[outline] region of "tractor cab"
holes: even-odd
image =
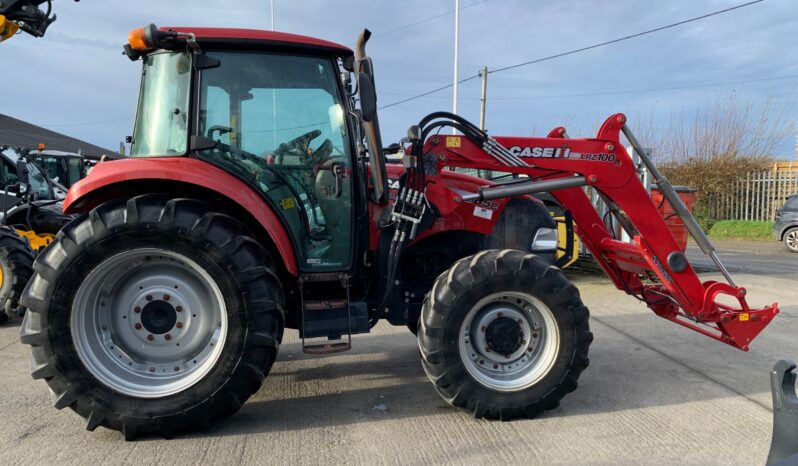
[[[86,176],[87,172],[86,165],[86,159],[83,155],[71,152],[45,149],[28,152],[28,158],[42,170],[47,174],[48,178],[58,185],[64,188],[63,192],[60,197],[64,197],[67,189]]]
[[[247,31],[239,41],[214,39],[214,35],[231,35],[232,31],[191,29],[195,47],[171,50],[164,32],[149,28],[145,31],[151,39],[160,35],[161,49],[144,55],[141,92],[130,153],[133,158],[191,155],[234,174],[259,193],[286,225],[296,250],[299,269],[311,273],[351,269],[353,253],[355,154],[350,99],[342,81],[343,61],[353,53],[342,46],[318,40],[299,42],[296,36],[257,31]],[[129,47],[129,57],[139,57],[140,52]],[[264,46],[252,46],[259,40]]]

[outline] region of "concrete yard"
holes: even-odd
[[[591,328],[596,336],[590,352],[591,366],[581,375],[579,389],[565,398],[559,407],[534,420],[503,422],[477,421],[441,400],[421,370],[414,337],[406,329],[380,324],[373,334],[355,337],[353,351],[321,358],[302,354],[294,332],[289,332],[273,370],[260,391],[236,415],[217,424],[210,431],[169,440],[150,438],[125,443],[120,434],[100,428],[92,433],[84,430],[82,420],[69,410],[53,410],[45,383],[29,378],[29,349],[18,342],[18,322],[0,327],[0,464],[443,464],[764,464],[769,447],[772,416],[768,372],[780,357],[798,358],[798,257],[780,249],[778,244],[722,243],[719,247],[733,252],[737,283],[747,286],[751,305],[780,302],[782,313],[745,353],[660,319],[639,302],[614,289],[602,275],[573,275],[591,312]],[[768,257],[749,258],[754,250]]]

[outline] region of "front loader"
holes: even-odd
[[[438,111],[421,119],[398,144],[402,165],[386,165],[377,116],[374,66],[365,53],[368,30],[359,37],[355,51],[324,40],[266,30],[149,27],[133,31],[125,48],[128,58],[143,61],[143,79],[129,159],[99,163],[86,178],[69,189],[64,212],[78,215],[39,257],[23,298],[27,311],[20,339],[32,349],[32,376],[47,381],[56,408],[71,408],[85,419],[88,430],[101,426],[122,431],[127,440],[144,433],[171,436],[181,431],[205,428],[219,418],[236,412],[268,376],[286,329],[297,329],[306,353],[326,354],[350,349],[353,334],[366,333],[381,320],[415,330],[424,369],[445,401],[482,418],[506,420],[533,416],[558,405],[588,365],[589,314],[573,284],[534,248],[557,245],[555,229],[532,221],[538,211],[526,202],[533,193],[550,192],[573,217],[577,234],[618,289],[639,298],[658,315],[744,351],[779,311],[776,305],[754,310],[721,264],[709,240],[634,138],[623,114],[609,116],[595,138],[572,139],[559,127],[543,138],[491,136],[457,115]],[[702,249],[714,259],[727,282],[700,281],[642,185],[621,139],[622,134],[639,153],[661,189]],[[597,190],[633,242],[621,242],[588,201],[584,186]],[[536,226],[522,242],[498,234],[508,208]],[[523,176],[503,184],[456,173],[455,168],[509,172]]]

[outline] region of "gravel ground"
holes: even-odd
[[[752,305],[780,301],[782,313],[746,354],[660,319],[635,300],[614,289],[602,276],[580,274],[573,276],[591,313],[591,327],[595,335],[589,368],[583,373],[578,390],[565,398],[559,407],[532,421],[492,422],[474,419],[441,401],[421,370],[414,338],[406,329],[379,324],[374,333],[355,337],[353,351],[324,357],[304,356],[293,332],[289,332],[274,369],[259,392],[236,415],[217,424],[208,432],[165,440],[153,438],[124,443],[120,434],[100,428],[92,433],[84,430],[82,420],[70,411],[53,410],[44,382],[30,379],[28,348],[19,343],[17,323],[0,327],[0,413],[0,464],[409,464],[764,464],[769,447],[772,417],[768,373],[777,360],[784,357],[798,358],[798,294],[794,279],[798,270],[798,255],[759,252],[760,244],[724,248],[736,256],[737,281],[748,288]]]

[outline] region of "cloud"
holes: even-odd
[[[798,22],[792,1],[770,0],[753,6],[636,39],[494,75],[489,78],[487,124],[493,134],[530,134],[534,128],[541,133],[565,122],[587,132],[614,111],[655,116],[665,123],[675,114],[689,114],[700,103],[722,92],[735,91],[741,99],[761,106],[768,98],[790,96],[798,79],[753,82],[738,85],[688,88],[695,84],[745,81],[777,76],[798,75],[798,45],[792,38]],[[43,40],[22,36],[0,46],[4,75],[4,92],[0,111],[38,124],[70,124],[50,127],[102,146],[115,147],[131,130],[141,63],[132,63],[120,54],[128,31],[144,24],[268,28],[270,23],[268,0],[221,2],[206,0],[141,1],[135,2],[56,2],[54,6],[59,17]],[[461,11],[461,78],[476,74],[484,64],[492,69],[596,43],[739,4],[737,0],[698,2],[683,0],[641,3],[635,0],[548,2],[521,0],[486,0]],[[362,28],[369,27],[376,34],[368,46],[376,66],[380,105],[447,84],[452,80],[453,15],[451,0],[409,0],[402,2],[276,0],[276,29],[328,39],[351,45]],[[403,136],[407,128],[429,111],[451,108],[451,88],[428,97],[387,109],[380,114],[386,144]],[[478,79],[461,85],[460,111],[467,118],[478,120]],[[686,89],[609,95],[597,95],[627,89],[653,89],[682,86]],[[787,137],[776,155],[792,157],[794,138]],[[438,15],[435,19],[385,34],[379,34]],[[787,112],[787,122],[794,125],[798,115],[798,108]],[[562,96],[542,99],[520,98],[532,96]],[[576,94],[598,94],[589,96],[567,97]]]

